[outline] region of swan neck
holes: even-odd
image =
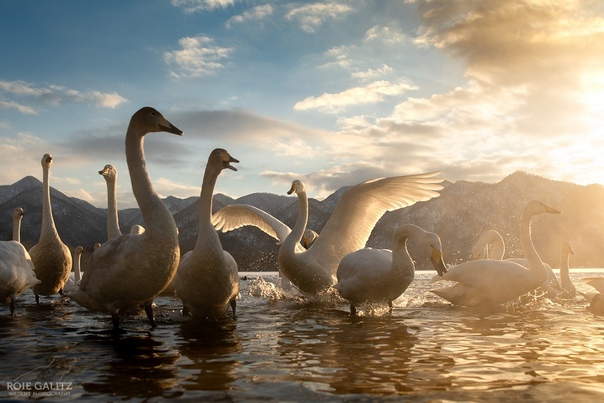
[[[214,169],[208,165],[206,168],[203,179],[200,195],[199,208],[198,212],[199,216],[199,225],[198,240],[203,234],[202,228],[208,226],[212,228],[211,221],[213,201],[213,196],[216,183],[221,170]]]
[[[13,232],[12,239],[18,242],[22,242],[20,240],[20,233],[21,221],[22,217],[14,217],[13,220]]]
[[[173,231],[173,236],[176,236],[176,226],[172,215],[156,193],[151,182],[146,168],[146,164],[144,154],[144,136],[146,133],[136,127],[131,123],[128,129],[126,137],[125,145],[127,164],[131,181],[132,190],[143,217],[145,228],[145,235],[149,236],[155,233],[165,232],[168,225]]]
[[[51,194],[49,182],[50,171],[50,167],[44,167],[43,172],[43,193],[42,204],[43,214],[41,232],[44,234],[49,232],[52,234],[57,234],[58,236],[56,229],[52,212],[51,199]]]
[[[115,179],[107,180],[108,209],[107,214],[107,235],[109,239],[116,237],[121,235],[121,231],[119,225],[118,211],[117,204],[116,187],[116,183]]]
[[[533,244],[531,236],[531,225],[532,215],[523,214],[521,221],[520,238],[523,253],[529,264],[531,272],[532,271],[538,276],[537,279],[540,285],[547,277],[547,272],[544,265]]]
[[[308,217],[308,211],[309,205],[307,195],[305,191],[297,193],[298,199],[298,215],[297,220],[294,227],[284,243],[289,243],[291,247],[295,247],[295,245],[301,241],[302,237],[307,225]]]
[[[81,256],[80,254],[76,254],[76,256],[74,260],[74,281],[77,286],[78,283],[81,279],[81,273],[80,262]]]
[[[392,264],[391,268],[393,272],[397,275],[401,275],[414,277],[415,267],[414,263],[408,251],[407,243],[408,237],[399,240],[397,244],[393,245],[392,256]]]
[[[567,253],[562,253],[560,259],[560,273],[561,283],[564,284],[570,284],[571,282],[569,272],[569,261],[570,255]]]

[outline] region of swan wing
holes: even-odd
[[[355,251],[364,248],[367,241],[376,223],[386,212],[410,206],[419,201],[425,201],[439,196],[438,190],[443,188],[439,183],[444,180],[436,177],[440,171],[421,174],[383,178],[366,181],[353,187],[343,194],[332,215],[316,241],[307,252],[313,254],[316,260],[335,270],[339,262],[344,255]]]
[[[604,277],[596,277],[592,278],[588,278],[584,280],[584,282],[596,289],[599,293],[604,294]]]
[[[232,204],[222,208],[212,216],[212,223],[217,231],[227,232],[245,226],[254,226],[260,229],[267,234],[281,242],[285,240],[291,231],[289,227],[273,216],[266,212],[254,206],[245,204]]]

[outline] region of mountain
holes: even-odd
[[[553,267],[559,267],[560,248],[563,241],[570,241],[577,254],[571,257],[571,267],[604,267],[604,248],[599,247],[604,243],[604,211],[598,203],[604,198],[604,187],[600,185],[582,186],[567,182],[556,181],[519,171],[508,176],[498,183],[458,181],[454,183],[444,182],[440,197],[387,213],[377,223],[366,245],[377,248],[390,248],[393,231],[402,223],[413,223],[438,234],[442,239],[445,262],[453,265],[469,259],[471,246],[486,229],[495,229],[501,233],[506,243],[506,257],[518,257],[522,255],[518,236],[520,216],[525,205],[530,199],[539,199],[562,211],[562,215],[544,215],[533,218],[532,234],[535,245],[542,258]],[[94,243],[106,241],[106,210],[97,208],[82,200],[68,197],[56,189],[51,187],[51,197],[56,227],[63,241],[72,248],[80,244],[90,251]],[[0,186],[0,239],[10,239],[12,232],[12,212],[15,207],[23,207],[26,212],[22,225],[22,240],[27,249],[37,242],[41,225],[42,183],[34,177],[28,176],[11,185]],[[234,231],[219,234],[224,248],[235,257],[241,271],[256,270],[277,270],[278,242],[255,227],[244,227]],[[297,197],[262,193],[255,193],[236,199],[220,194],[214,196],[214,211],[233,203],[251,204],[266,211],[291,227],[295,224],[298,212]],[[179,230],[181,253],[191,250],[196,242],[199,198],[194,196],[184,199],[169,197],[163,200],[173,214]],[[310,198],[308,227],[320,233],[347,187],[343,187],[322,201]],[[122,232],[127,233],[134,224],[144,225],[139,209],[133,208],[118,211]],[[432,269],[428,261],[417,260],[419,269]],[[410,253],[414,255],[414,245],[409,244]],[[83,257],[83,267],[87,260]]]

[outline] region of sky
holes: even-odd
[[[310,197],[324,198],[339,188],[379,177],[441,171],[441,177],[452,182],[462,180],[494,183],[519,170],[552,179],[582,184],[604,183],[604,1],[559,0],[371,0],[343,1],[185,0],[145,0],[89,2],[71,0],[29,2],[0,1],[0,185],[9,185],[30,174],[42,180],[41,157],[48,152],[54,157],[49,184],[69,196],[83,199],[98,207],[107,207],[105,182],[97,172],[110,163],[118,169],[118,208],[136,207],[125,162],[124,139],[130,116],[143,106],[153,106],[185,134],[181,137],[166,133],[150,133],[145,140],[146,163],[154,186],[160,196],[198,197],[207,158],[214,148],[223,148],[240,161],[237,172],[225,169],[218,179],[215,191],[235,198],[260,191],[285,195],[293,179],[302,179]]]

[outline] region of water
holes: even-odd
[[[90,312],[69,301],[57,297],[43,298],[41,306],[36,306],[31,291],[19,298],[16,318],[8,316],[8,307],[0,307],[0,400],[21,400],[32,397],[49,401],[162,401],[166,399],[197,401],[412,401],[592,401],[601,400],[604,392],[604,319],[585,311],[586,302],[581,298],[561,304],[544,301],[534,301],[483,311],[454,307],[427,291],[432,273],[420,272],[406,293],[397,300],[392,315],[380,304],[363,305],[357,318],[350,317],[347,303],[333,296],[303,298],[290,291],[282,291],[266,280],[277,281],[274,273],[258,279],[251,273],[244,282],[237,317],[201,326],[179,316],[179,300],[167,296],[156,299],[156,316],[159,327],[151,331],[143,312],[128,316],[122,323],[127,332],[118,338],[104,331],[111,327],[108,315]],[[578,291],[594,291],[579,280],[584,277],[604,275],[604,270],[570,270]]]

